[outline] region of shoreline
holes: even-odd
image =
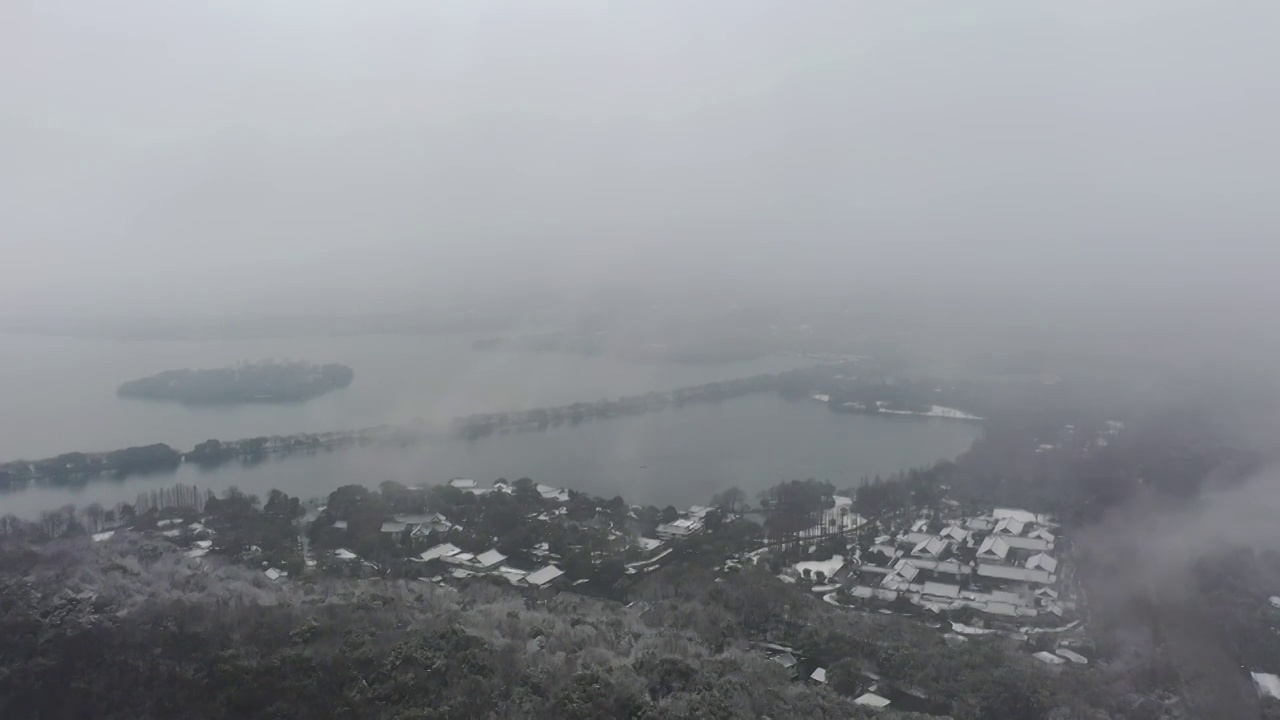
[[[0,497],[19,497],[21,493],[86,493],[102,500],[109,487],[127,482],[162,483],[167,478],[186,478],[179,481],[190,484],[206,473],[262,473],[254,467],[343,453],[381,453],[384,449],[410,453],[445,441],[464,449],[479,441],[511,435],[517,447],[542,440],[515,440],[515,436],[557,430],[568,432],[590,419],[633,419],[669,408],[715,407],[722,401],[767,397],[813,407],[811,388],[820,388],[831,382],[848,382],[839,367],[819,366],[810,368],[610,400],[532,409],[515,413],[486,413],[433,424],[420,420],[344,431],[250,438],[228,442],[206,441],[184,452],[162,445],[127,450],[155,460],[152,464],[121,465],[121,450],[113,453],[70,453],[43,461],[0,464]],[[453,459],[449,473],[467,477],[481,469]],[[946,418],[898,414],[892,417],[914,417],[926,421]],[[508,468],[495,472],[498,477],[520,471]],[[27,473],[15,478],[14,467]],[[354,479],[362,471],[349,469]],[[75,498],[67,495],[67,502],[80,503]],[[80,464],[69,467],[68,459]],[[831,413],[849,416],[854,413]]]
[[[617,398],[516,411],[474,414],[435,424],[419,420],[403,423],[329,432],[255,437],[226,441],[210,439],[184,452],[163,443],[97,452],[75,451],[37,460],[14,460],[0,464],[0,493],[20,491],[34,485],[74,486],[103,478],[123,479],[131,476],[169,473],[188,462],[210,469],[235,460],[254,460],[297,453],[379,443],[405,445],[431,438],[449,436],[473,440],[499,433],[539,431],[567,424],[574,425],[590,420],[638,415],[687,404],[715,402],[757,393],[774,392],[797,396],[839,365],[819,365],[800,369]]]
[[[374,488],[387,479],[409,486],[442,483],[452,478],[475,478],[478,482],[525,477],[603,497],[618,495],[646,504],[697,505],[716,492],[737,486],[754,495],[785,477],[825,478],[840,488],[855,487],[865,478],[883,477],[953,459],[969,451],[983,435],[982,426],[923,418],[894,421],[855,415],[833,414],[805,398],[763,392],[718,403],[690,404],[682,408],[579,425],[564,424],[541,432],[510,432],[471,441],[450,436],[420,438],[412,433],[375,433],[372,442],[232,459],[216,467],[183,462],[169,471],[119,478],[109,473],[95,479],[33,484],[0,496],[8,512],[27,519],[67,505],[84,507],[94,503],[109,508],[178,483],[220,493],[232,487],[260,496],[274,488],[302,498],[318,497],[341,486],[353,484]],[[853,454],[832,454],[833,447],[844,448]]]

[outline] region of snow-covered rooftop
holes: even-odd
[[[1034,583],[1049,584],[1054,583],[1054,575],[1043,570],[978,563],[977,572],[978,576]]]
[[[913,554],[929,557],[938,557],[946,549],[947,545],[946,541],[938,537],[932,537],[917,544],[912,551]]]
[[[1078,653],[1066,648],[1059,648],[1054,651],[1062,657],[1074,663],[1083,665],[1088,663],[1088,659]]]
[[[1028,523],[1024,521],[1014,518],[1003,518],[998,521],[993,531],[996,534],[1021,535]]]
[[[1251,672],[1251,676],[1259,695],[1259,696],[1280,699],[1280,676],[1268,673]]]
[[[1040,518],[1034,513],[1022,509],[1006,508],[995,508],[992,512],[992,517],[998,520],[1009,519],[1013,519],[1018,520],[1024,523],[1036,523]]]
[[[507,557],[494,549],[481,554],[475,558],[475,564],[480,567],[487,568],[504,561]]]
[[[1009,545],[1003,538],[993,535],[987,537],[980,546],[977,555],[986,558],[997,558],[1002,560],[1007,556],[1010,549]]]
[[[855,704],[876,708],[881,708],[886,707],[890,704],[890,700],[874,693],[867,692],[861,695],[854,700]]]
[[[994,519],[985,517],[975,517],[969,519],[966,523],[966,527],[973,531],[986,531],[991,530],[994,526],[996,521]]]
[[[1039,569],[1051,573],[1056,572],[1058,561],[1054,558],[1042,552],[1030,557],[1025,564],[1025,567],[1029,569]]]
[[[1010,547],[1016,549],[1035,551],[1044,551],[1052,548],[1053,543],[1041,538],[1027,536],[1007,535],[1001,535],[1000,539]]]
[[[921,569],[931,570],[936,572],[957,575],[968,574],[969,571],[967,566],[953,560],[937,560],[922,558],[911,558],[898,561],[901,563],[908,563]]]
[[[960,586],[945,583],[931,582],[924,582],[923,594],[940,597],[955,598],[959,596],[960,590]]]
[[[551,500],[555,500],[559,502],[567,502],[569,498],[568,490],[540,484],[535,487],[539,493],[544,499]]]
[[[420,554],[420,560],[425,561],[456,555],[461,549],[449,543],[443,543],[427,550]]]
[[[1046,651],[1041,651],[1033,654],[1033,657],[1040,661],[1050,665],[1060,665],[1066,662],[1064,658]]]
[[[550,565],[530,573],[524,579],[529,585],[541,587],[564,574],[564,571],[553,565]]]

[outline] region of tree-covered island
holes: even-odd
[[[116,392],[122,397],[178,402],[191,405],[300,402],[349,385],[354,375],[352,368],[339,364],[316,364],[304,362],[263,362],[242,364],[216,369],[190,369],[170,370],[122,384]]]

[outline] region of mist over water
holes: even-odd
[[[0,394],[6,410],[0,416],[0,460],[37,459],[71,451],[99,451],[162,442],[184,451],[207,439],[234,440],[248,437],[354,429],[421,419],[443,422],[462,415],[584,402],[786,370],[813,363],[796,357],[768,357],[752,361],[714,365],[646,364],[565,354],[474,353],[470,335],[416,336],[374,335],[347,337],[188,341],[118,341],[0,335]],[[117,398],[118,384],[168,369],[209,368],[265,359],[344,363],[356,370],[351,386],[304,403],[197,407]]]
[[[979,425],[957,421],[836,414],[813,400],[787,400],[771,394],[748,396],[716,404],[694,404],[639,416],[586,421],[579,425],[468,440],[432,440],[407,448],[357,448],[274,458],[252,465],[233,463],[208,471],[187,464],[171,475],[94,480],[81,488],[34,487],[0,497],[4,511],[27,516],[65,504],[133,502],[138,494],[179,482],[217,491],[233,486],[262,497],[272,487],[303,498],[322,497],[343,484],[377,485],[387,479],[410,485],[443,483],[454,477],[470,477],[483,485],[502,476],[512,481],[521,477],[606,497],[621,495],[630,503],[685,506],[707,503],[713,494],[737,485],[751,496],[785,479],[819,478],[842,489],[855,486],[863,477],[885,476],[963,453],[982,431]]]

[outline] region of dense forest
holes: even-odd
[[[0,599],[0,712],[6,717],[115,717],[660,718],[698,717],[851,718],[874,716],[851,702],[863,670],[906,671],[916,677],[917,693],[945,699],[958,718],[1037,717],[1091,704],[1086,688],[1102,674],[1048,675],[1025,655],[1009,653],[995,640],[952,649],[926,628],[899,619],[857,617],[795,592],[759,570],[716,580],[704,567],[682,563],[647,579],[630,605],[566,594],[535,602],[484,582],[451,592],[417,580],[348,580],[324,578],[304,583],[267,581],[260,572],[232,565],[202,563],[133,539],[98,545],[66,540],[5,557]],[[816,659],[831,661],[832,683],[819,687],[799,682],[748,644],[752,637],[791,639]],[[875,717],[904,718],[912,715],[889,710]]]

